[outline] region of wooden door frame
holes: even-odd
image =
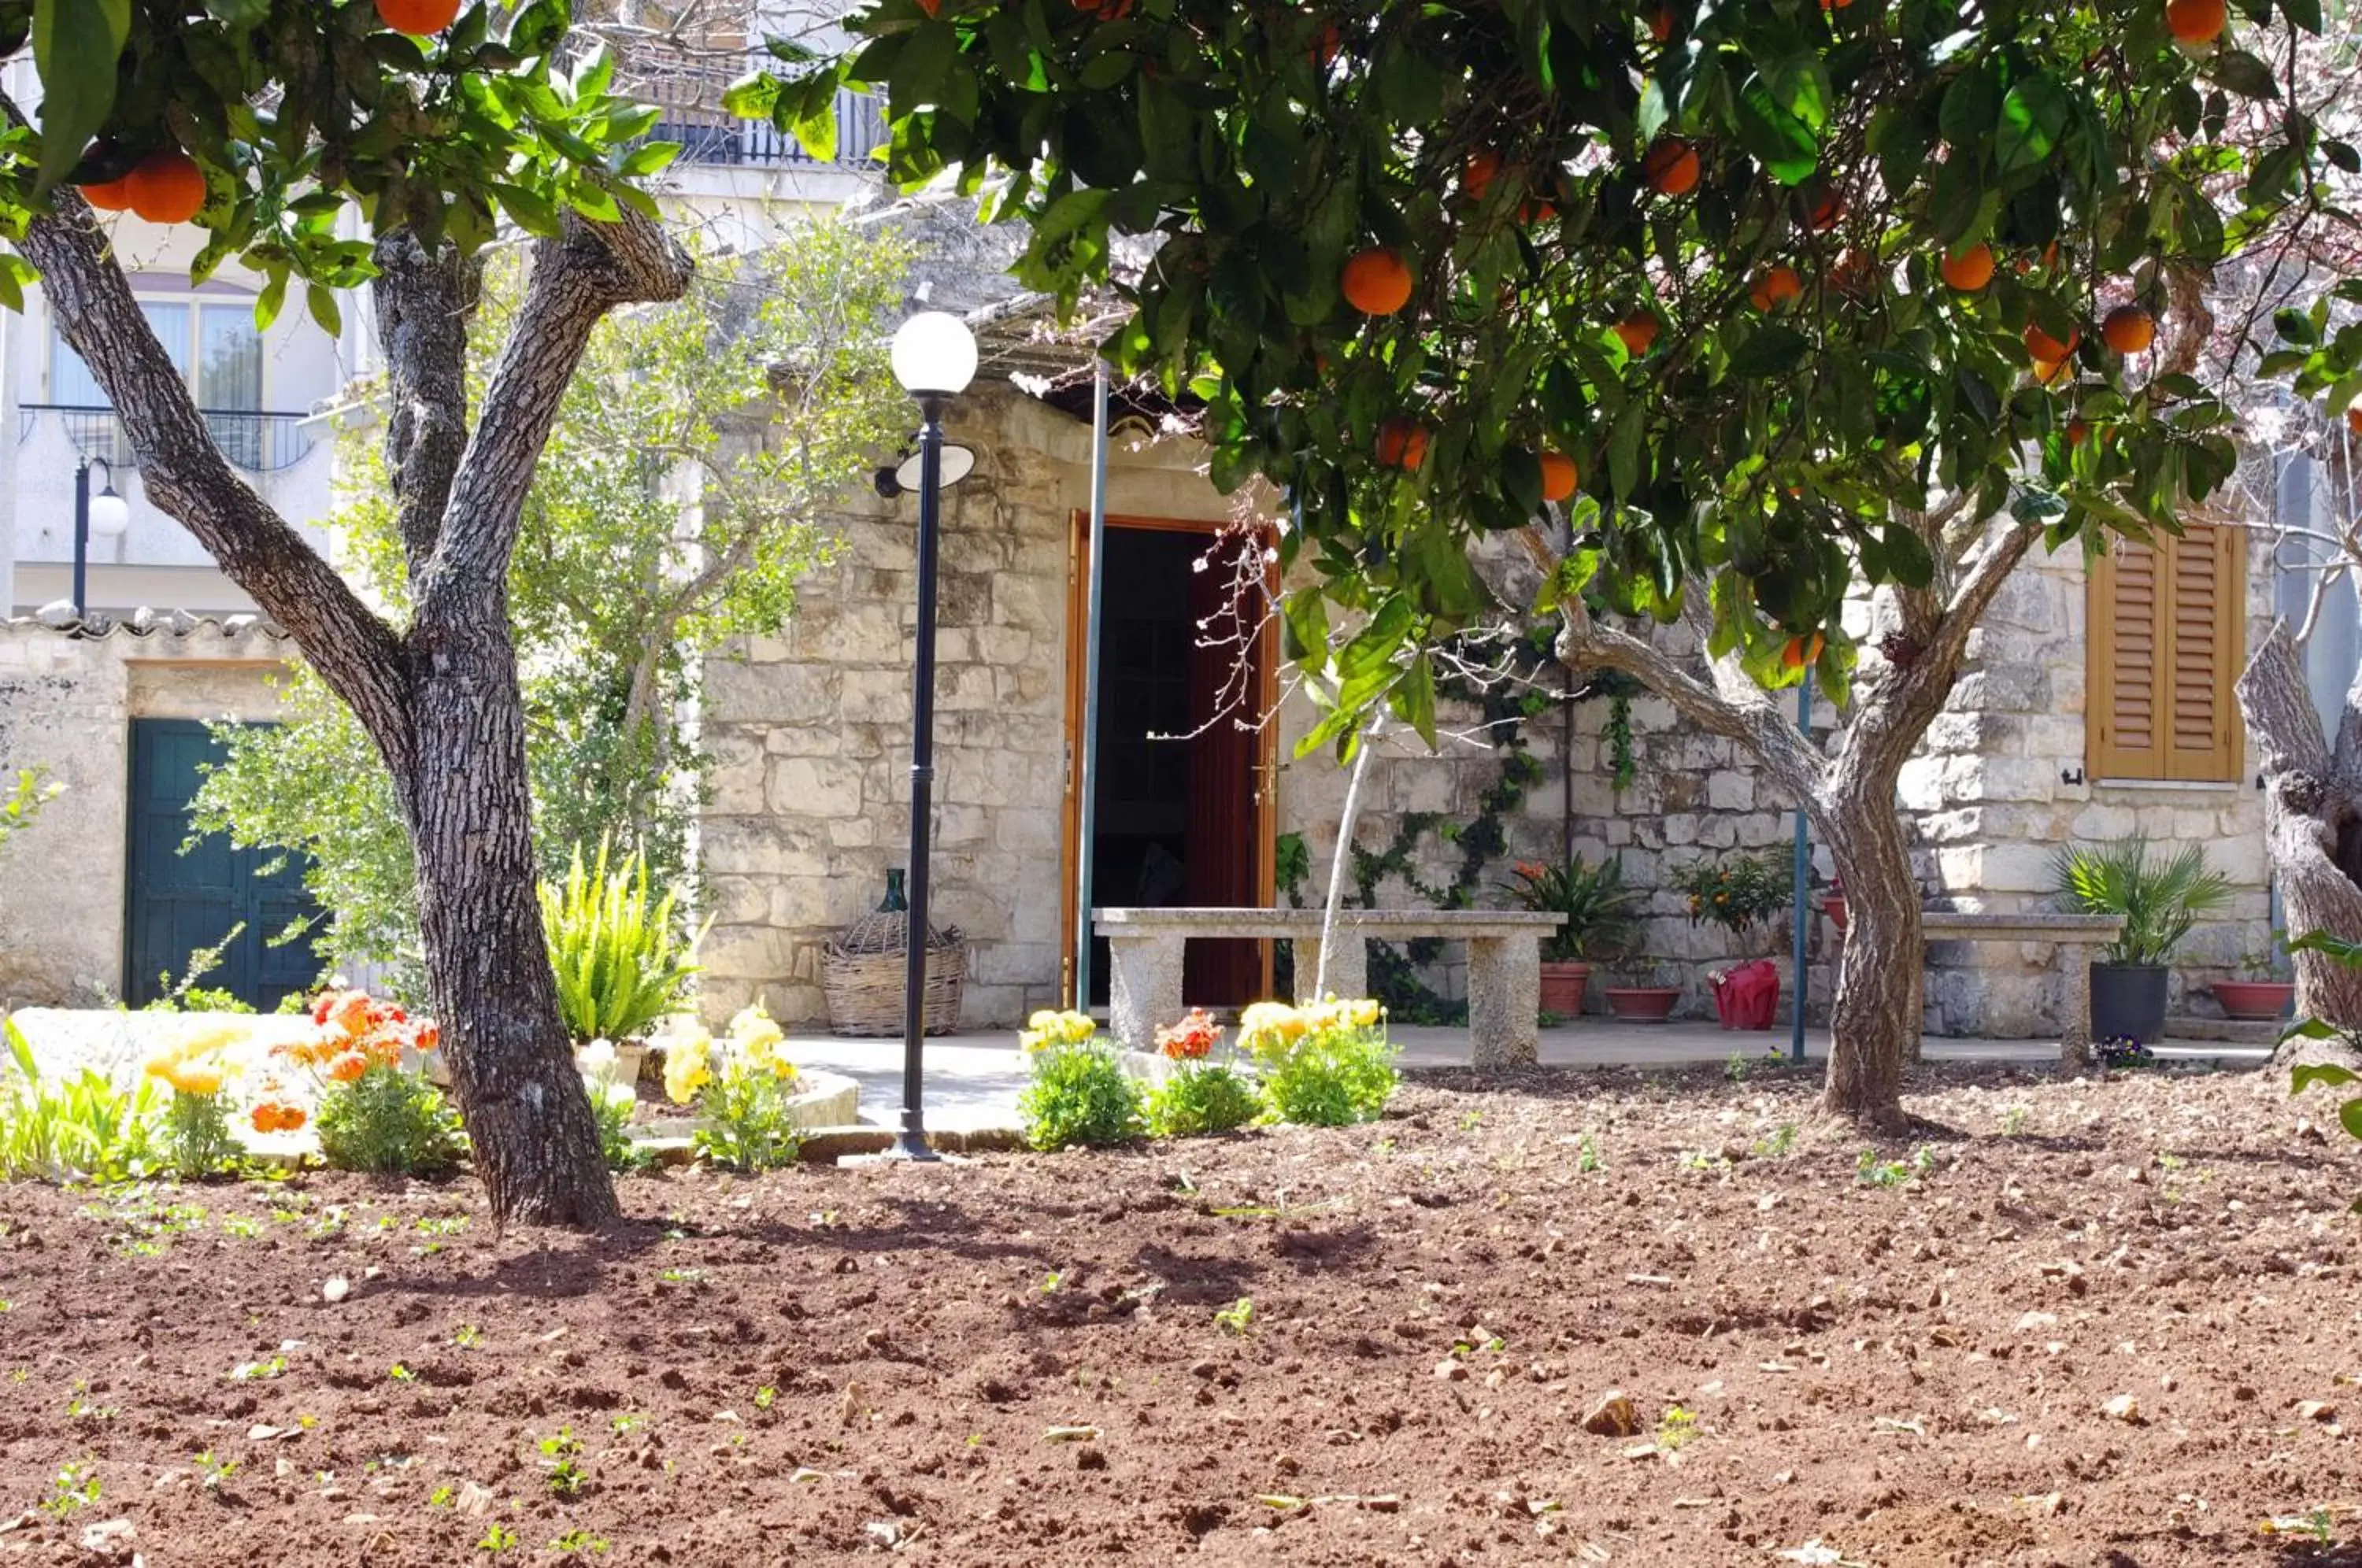
[[[1082,735],[1087,662],[1090,513],[1078,507],[1071,514],[1066,615],[1066,658],[1064,727],[1065,760],[1060,836],[1062,933],[1059,988],[1062,1007],[1085,1007],[1088,999],[1076,998],[1075,946],[1079,916],[1080,808],[1084,748]],[[1275,712],[1279,688],[1275,628],[1267,622],[1257,630],[1254,646],[1257,663],[1255,700],[1264,719],[1257,738],[1254,844],[1256,896],[1262,907],[1272,907],[1276,898],[1276,867],[1278,727]],[[1226,522],[1111,513],[1105,517],[1106,529],[1193,534],[1211,538],[1230,526]],[[1259,942],[1262,995],[1271,994],[1275,948],[1270,941]]]

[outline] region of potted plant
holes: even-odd
[[[1827,894],[1822,901],[1822,909],[1838,933],[1842,935],[1847,929],[1848,918],[1848,908],[1841,878],[1833,876]]]
[[[1621,1021],[1653,1023],[1666,1022],[1683,993],[1678,986],[1665,983],[1666,974],[1661,968],[1653,967],[1638,972],[1639,977],[1628,984],[1603,986],[1603,995],[1612,1015]]]
[[[2216,980],[2210,988],[2230,1020],[2245,1021],[2272,1021],[2280,1019],[2290,1010],[2295,988],[2292,980],[2281,977],[2274,949],[2244,954],[2239,961],[2243,978]]]
[[[1718,924],[1743,941],[1791,901],[1791,873],[1771,856],[1738,855],[1720,859],[1699,859],[1675,870],[1670,881],[1675,889],[1687,895],[1691,922]],[[1769,1030],[1775,1013],[1779,993],[1779,967],[1767,958],[1757,958],[1708,977],[1722,1027]]]
[[[1620,858],[1604,860],[1594,867],[1576,856],[1562,867],[1523,861],[1512,868],[1512,881],[1503,885],[1524,910],[1562,915],[1563,922],[1541,945],[1540,1010],[1566,1019],[1581,1014],[1593,964],[1628,954],[1638,937],[1637,911],[1644,894],[1624,882]]]
[[[2208,868],[2202,847],[2193,845],[2170,859],[2152,857],[2147,838],[2137,835],[2105,845],[2064,847],[2054,858],[2052,869],[2060,906],[2072,913],[2122,916],[2125,927],[2091,970],[2091,1032],[2096,1040],[2122,1035],[2147,1044],[2162,1038],[2168,998],[2168,962],[2201,917],[2224,908],[2233,891],[2228,878]]]

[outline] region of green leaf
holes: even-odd
[[[1995,147],[1997,163],[2003,172],[2020,172],[2049,160],[2070,115],[2070,100],[2057,83],[2043,76],[2032,76],[2012,87],[2003,100]]]
[[[1924,589],[1933,581],[1934,560],[1926,542],[1915,529],[1900,523],[1888,525],[1881,534],[1887,571],[1892,580],[1908,588]]]
[[[1435,712],[1436,693],[1434,669],[1427,653],[1418,654],[1393,691],[1392,703],[1397,714],[1418,733],[1432,751],[1438,748]]]
[[[2362,1097],[2345,1100],[2339,1108],[2339,1118],[2341,1124],[2352,1138],[2362,1140]]]
[[[2291,1073],[2290,1094],[2297,1094],[2317,1085],[2332,1088],[2343,1088],[2361,1080],[2352,1070],[2334,1064],[2312,1064],[2294,1067]]]
[[[276,320],[282,307],[288,285],[289,271],[282,268],[274,268],[270,273],[262,288],[258,293],[254,308],[254,320],[258,333],[266,332]]]
[[[36,0],[32,35],[36,66],[42,83],[41,149],[36,190],[50,189],[75,168],[92,137],[105,124],[116,98],[118,65],[128,34],[131,0]]]
[[[248,30],[260,26],[269,18],[270,0],[206,0],[206,8],[209,14],[233,30]]]
[[[2309,314],[2301,308],[2290,306],[2276,310],[2272,318],[2276,333],[2284,341],[2308,348],[2320,342],[2318,327]]]
[[[781,83],[768,72],[757,72],[740,77],[725,87],[720,105],[725,112],[745,118],[768,118],[781,95]]]
[[[1736,109],[1740,142],[1782,184],[1795,185],[1811,177],[1818,164],[1819,144],[1810,127],[1780,105],[1762,76],[1750,79],[1742,90]]]
[[[1729,374],[1741,379],[1758,379],[1784,373],[1801,363],[1810,347],[1810,341],[1800,330],[1776,322],[1755,329],[1729,356]]]
[[[341,315],[334,291],[315,282],[306,286],[306,307],[313,320],[333,339],[341,337]]]
[[[1645,409],[1642,403],[1635,401],[1624,409],[1612,430],[1608,448],[1610,486],[1619,500],[1628,495],[1639,481],[1641,447],[1645,426]]]
[[[2241,50],[2226,50],[2219,51],[2204,72],[2206,75],[2231,92],[2253,100],[2272,101],[2280,97],[2280,89],[2268,66],[2255,55]]]
[[[508,36],[508,48],[516,54],[530,57],[545,55],[563,39],[572,23],[570,0],[535,0],[518,14]]]
[[[1980,65],[1970,65],[1946,91],[1938,115],[1938,129],[1943,139],[1956,149],[1970,149],[1990,134],[1999,120],[2002,99],[2000,83],[1991,71]]]

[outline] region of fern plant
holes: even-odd
[[[2202,848],[2193,845],[2170,859],[2152,858],[2147,838],[2137,835],[2094,847],[2072,846],[2060,849],[2053,859],[2053,878],[2062,908],[2078,914],[2121,915],[2126,923],[2114,942],[2103,952],[2103,962],[2115,965],[2152,966],[2167,963],[2202,916],[2218,911],[2229,903],[2234,889],[2227,877],[2208,868]]]
[[[685,941],[675,922],[675,897],[668,891],[652,905],[646,861],[636,850],[611,867],[611,845],[602,837],[594,864],[587,870],[578,844],[563,885],[541,884],[540,898],[563,1021],[575,1042],[634,1040],[675,1009],[698,967],[691,960],[705,928]]]

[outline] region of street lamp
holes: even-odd
[[[922,1099],[925,987],[929,935],[929,850],[940,490],[946,484],[942,411],[970,381],[977,366],[977,351],[973,335],[961,319],[944,312],[922,312],[905,321],[893,338],[890,361],[897,380],[918,402],[922,415],[915,487],[919,493],[918,601],[913,697],[910,867],[906,944],[905,1043],[901,1121],[889,1156],[913,1160],[936,1160],[924,1132]],[[949,479],[965,476],[973,455]]]
[[[111,465],[102,458],[85,457],[78,463],[76,472],[72,599],[77,622],[87,617],[86,581],[89,540],[94,536],[112,539],[127,533],[130,516],[128,503],[113,487]],[[89,491],[90,470],[94,463],[105,471],[101,491],[94,499]]]

